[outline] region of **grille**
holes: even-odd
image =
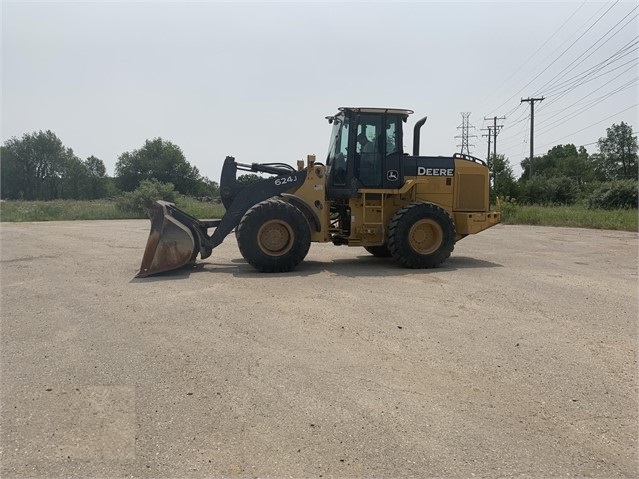
[[[486,184],[486,176],[479,174],[460,174],[457,183],[458,187],[457,192],[457,210],[464,211],[487,211]]]

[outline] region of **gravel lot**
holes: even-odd
[[[293,273],[260,275],[244,262],[232,236],[194,269],[145,279],[135,279],[150,226],[148,220],[1,224],[1,477],[473,477],[638,477],[637,321],[638,309],[637,233],[501,225],[460,242],[444,267],[426,272],[401,269],[391,260],[373,258],[361,249],[313,244],[306,261]]]

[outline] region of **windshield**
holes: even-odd
[[[335,117],[331,137],[327,159],[327,165],[332,165],[337,157],[339,159],[344,159],[347,157],[348,137],[349,124],[348,117],[339,116]]]

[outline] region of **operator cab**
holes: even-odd
[[[363,188],[374,189],[399,189],[403,183],[403,174],[401,166],[403,151],[402,122],[405,122],[412,111],[403,109],[363,108],[341,107],[336,115],[327,118],[333,127],[326,164],[328,169],[328,196],[333,199],[358,197],[358,190]]]

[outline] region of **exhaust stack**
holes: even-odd
[[[414,127],[413,146],[413,156],[419,156],[420,142],[420,130],[423,125],[427,120],[427,116],[421,119],[416,123]]]

